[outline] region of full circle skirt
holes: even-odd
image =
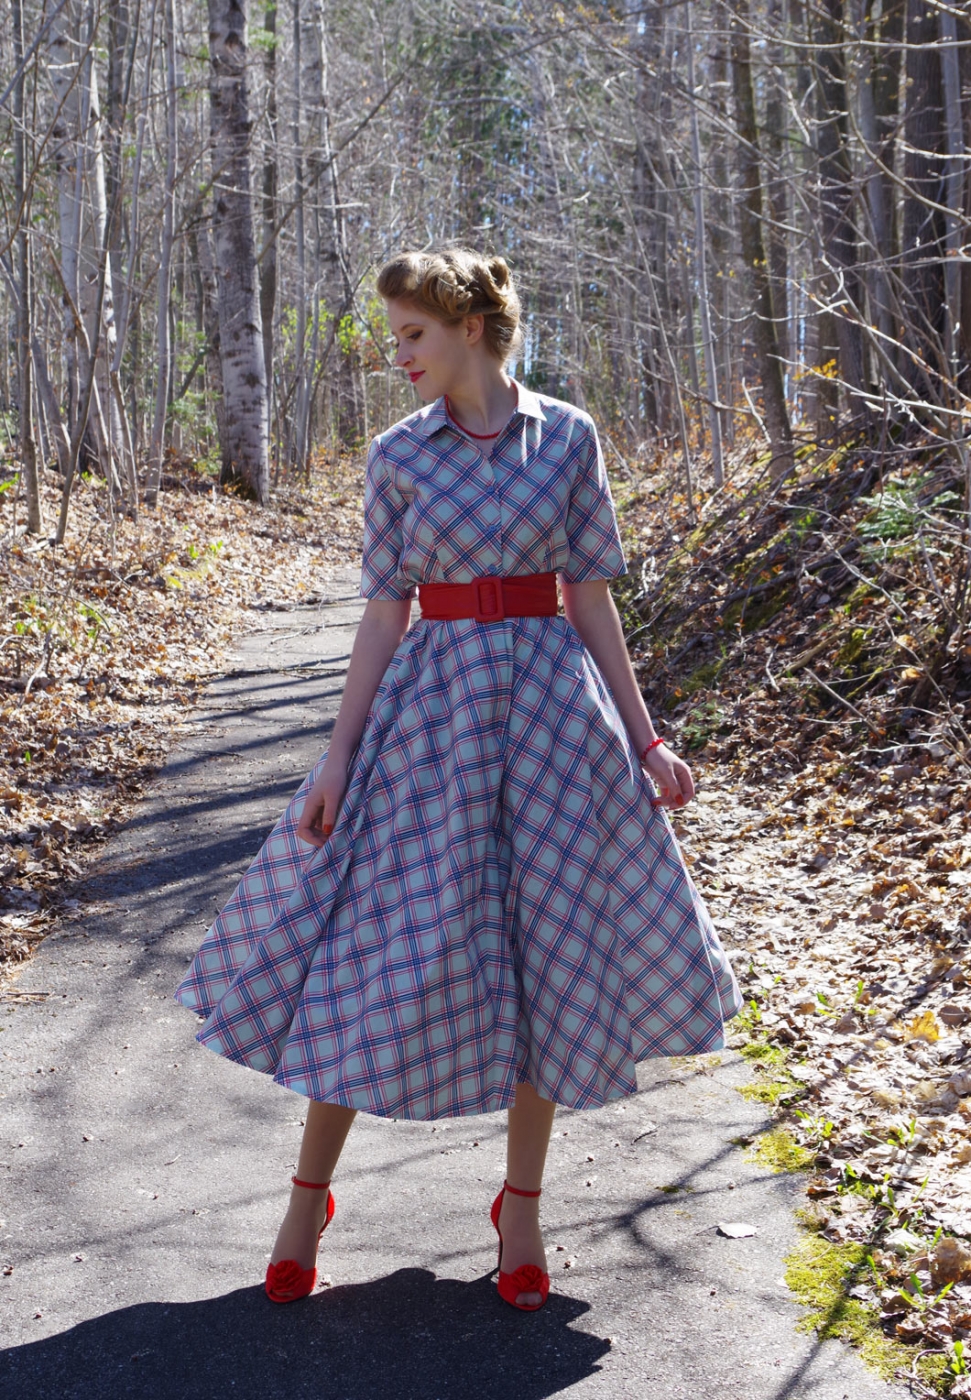
[[[742,1007],[737,984],[663,811],[653,808],[651,781],[642,773],[606,684],[570,623],[559,617],[510,619],[494,624],[419,621],[405,636],[373,701],[332,838],[318,851],[294,837],[304,797],[320,766],[308,776],[208,933],[176,996],[205,1019],[199,1042],[307,1096],[391,1117],[425,1119],[481,1113],[509,1106],[517,1082],[530,1082],[542,1097],[570,1107],[593,1107],[636,1090],[635,1063],[648,1057],[703,1053],[724,1045],[724,1022]]]

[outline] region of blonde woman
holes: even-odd
[[[330,744],[208,934],[178,994],[180,1000],[206,1018],[199,1041],[310,1098],[297,1171],[265,1281],[269,1298],[285,1303],[313,1292],[319,1238],[335,1213],[330,1184],[356,1111],[416,1120],[508,1110],[506,1182],[491,1209],[499,1239],[498,1294],[521,1310],[542,1307],[550,1287],[537,1207],[555,1107],[592,1108],[636,1090],[635,1063],[648,1057],[708,1052],[723,1044],[723,1022],[740,1008],[739,992],[705,909],[686,872],[663,807],[680,807],[694,795],[690,769],[658,738],[633,675],[608,581],[627,570],[592,419],[571,405],[525,390],[505,370],[518,342],[520,304],[505,261],[460,248],[393,257],[378,276],[401,368],[425,406],[373,440],[367,462],[362,594],[367,598]]]

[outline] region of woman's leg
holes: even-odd
[[[329,1182],[335,1170],[356,1111],[339,1105],[309,1101],[296,1175],[301,1180],[316,1183]],[[287,1212],[281,1225],[270,1261],[276,1263],[284,1259],[294,1259],[304,1269],[313,1268],[316,1259],[318,1235],[325,1219],[329,1193],[325,1190],[311,1190],[293,1185]]]
[[[507,1159],[506,1181],[522,1190],[540,1191],[556,1104],[540,1097],[529,1084],[518,1084],[516,1090],[516,1099],[508,1114]],[[499,1220],[499,1227],[503,1237],[502,1271],[511,1274],[525,1264],[534,1264],[546,1271],[546,1259],[539,1223],[539,1198],[521,1197],[508,1192],[504,1195]],[[537,1304],[541,1301],[539,1293],[520,1294],[517,1301],[523,1305]]]

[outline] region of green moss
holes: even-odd
[[[798,1087],[796,1081],[788,1080],[784,1081],[778,1080],[760,1081],[752,1084],[741,1086],[738,1091],[745,1100],[756,1102],[770,1106],[777,1106],[784,1097],[791,1096]]]
[[[753,1064],[758,1076],[756,1082],[738,1087],[738,1092],[747,1100],[775,1107],[783,1100],[802,1092],[804,1086],[786,1068],[788,1053],[785,1049],[772,1045],[756,1033],[760,1017],[756,1002],[751,1002],[747,1019],[745,1010],[736,1019],[734,1024],[752,1037],[739,1047],[739,1053]]]
[[[730,727],[728,714],[714,699],[708,698],[692,709],[683,724],[681,733],[682,741],[691,749],[702,748],[713,734],[724,732]],[[725,663],[723,659],[702,668],[684,683],[684,688],[690,695],[694,689],[704,689],[713,683]],[[708,676],[712,666],[716,667],[714,675]]]
[[[845,666],[850,665],[858,659],[864,650],[871,631],[869,628],[853,628],[849,637],[843,644],[836,656],[837,665]]]
[[[872,1246],[858,1243],[833,1244],[819,1235],[811,1235],[800,1240],[785,1262],[785,1282],[806,1311],[799,1325],[802,1331],[815,1331],[822,1338],[840,1338],[858,1348],[865,1362],[888,1381],[899,1367],[910,1369],[915,1353],[912,1349],[885,1336],[881,1329],[877,1309],[847,1295],[852,1287],[873,1280],[866,1260]],[[928,1384],[939,1384],[944,1378],[944,1357],[924,1357],[917,1365],[918,1375]]]
[[[682,689],[685,695],[691,695],[699,691],[713,688],[726,663],[726,657],[719,657],[700,666],[682,682]],[[689,718],[697,724],[699,716],[712,720],[716,726],[722,722],[724,713],[716,703],[709,701],[708,706],[710,713],[705,714],[705,707],[698,711],[693,711]]]
[[[767,1067],[775,1067],[784,1065],[788,1056],[781,1047],[775,1046],[764,1040],[751,1040],[740,1048],[740,1054],[745,1058],[759,1063]]]
[[[768,595],[756,604],[750,604],[745,610],[743,622],[743,629],[747,632],[757,631],[766,626],[789,604],[790,600],[788,593],[784,585],[780,585],[780,592]]]
[[[732,1020],[731,1027],[733,1034],[740,1035],[754,1035],[761,1021],[761,1012],[757,1000],[753,997],[745,1003],[742,1009]],[[745,1055],[748,1043],[740,1049]]]
[[[854,588],[839,610],[848,615],[852,615],[856,608],[876,595],[876,590],[869,582],[861,581]]]
[[[747,1159],[768,1168],[775,1173],[805,1171],[810,1169],[814,1161],[814,1153],[800,1145],[785,1128],[779,1127],[770,1129],[759,1135],[746,1154]]]

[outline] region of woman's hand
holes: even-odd
[[[348,766],[364,730],[370,708],[382,679],[405,634],[410,620],[411,599],[370,599],[367,603],[354,643],[340,707],[331,736],[330,746],[319,776],[308,793],[296,832],[297,838],[320,849],[332,833],[347,782]]]
[[[671,808],[682,808],[694,795],[694,782],[688,765],[673,753],[662,743],[650,751],[643,760],[643,766],[653,779],[659,795],[655,805]]]
[[[347,780],[347,766],[328,754],[320,774],[308,793],[296,831],[297,838],[318,848],[323,846],[332,833]]]

